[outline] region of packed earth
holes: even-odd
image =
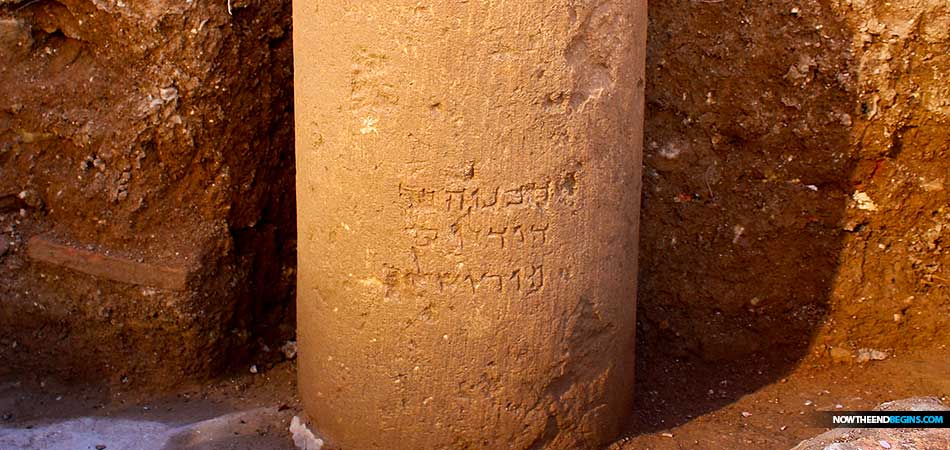
[[[944,0],[656,0],[649,4],[636,360],[635,406],[624,437],[609,449],[789,449],[826,431],[812,422],[814,411],[870,409],[889,401],[926,397],[950,407],[950,68],[950,5]],[[271,2],[0,0],[0,448],[39,448],[77,429],[73,443],[100,450],[130,447],[121,440],[144,433],[170,449],[295,449],[289,426],[295,416],[307,422],[296,391],[295,319],[296,241],[291,3]],[[865,439],[898,447],[900,437],[837,436],[838,441]],[[117,434],[82,435],[99,422]]]

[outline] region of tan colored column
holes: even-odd
[[[642,0],[565,1],[547,0],[325,0],[296,0],[294,5],[298,180],[300,391],[316,427],[331,443],[348,450],[509,449],[592,449],[615,438],[631,409],[633,373],[646,3]]]

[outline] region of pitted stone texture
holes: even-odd
[[[478,2],[383,1],[321,2],[302,0],[295,4],[295,41],[298,178],[300,387],[308,412],[328,444],[355,449],[594,449],[615,437],[632,404],[646,4],[641,0]]]

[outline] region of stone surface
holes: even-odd
[[[246,436],[256,434],[255,430],[278,420],[278,412],[270,407],[231,413],[192,423],[179,424],[121,418],[99,417],[86,417],[71,419],[60,422],[25,428],[0,428],[0,448],[7,450],[90,450],[94,449],[137,450],[213,450],[228,449],[232,450],[291,449],[286,438],[253,439]]]
[[[909,429],[839,428],[827,432],[796,445],[792,450],[862,450],[880,449],[903,450],[936,450],[950,448],[950,429]],[[874,410],[879,411],[950,411],[950,407],[944,406],[937,398],[914,398],[884,403]]]
[[[631,408],[632,395],[646,1],[614,0],[573,4],[558,1],[484,2],[429,2],[407,1],[316,2],[303,0],[295,4],[299,247],[298,314],[300,389],[309,414],[329,445],[363,450],[441,448],[594,449],[616,436]]]

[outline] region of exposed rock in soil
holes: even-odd
[[[202,378],[246,357],[262,324],[269,326],[276,344],[291,337],[291,329],[276,327],[287,314],[293,291],[294,231],[290,1],[251,3],[229,15],[224,2],[102,2],[42,0],[0,5],[0,217],[0,240],[10,243],[0,263],[0,355],[5,370],[52,372],[111,382],[168,384],[184,378]],[[169,283],[162,273],[178,274]],[[38,241],[49,251],[36,253]]]

